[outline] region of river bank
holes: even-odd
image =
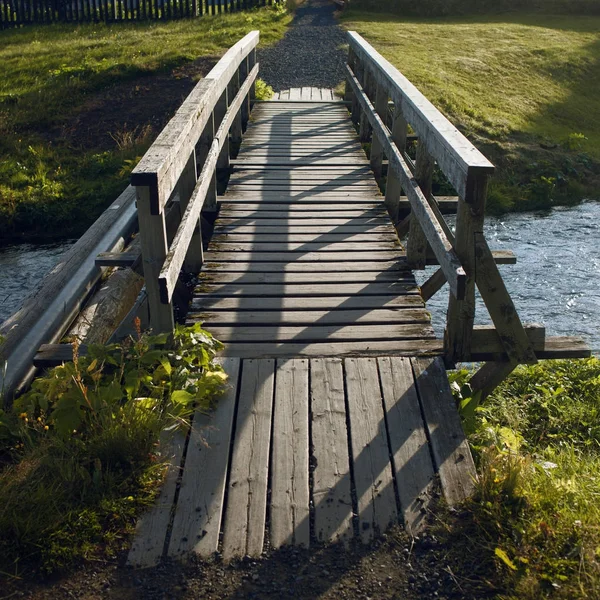
[[[600,16],[579,14],[555,15],[544,12],[516,12],[422,18],[359,10],[366,2],[360,1],[342,16],[342,25],[349,30],[356,30],[418,87],[497,167],[490,184],[487,203],[489,213],[527,211],[561,205],[573,205],[585,198],[600,199],[600,123],[591,116],[600,113]],[[439,181],[439,193],[453,193]],[[385,6],[385,1],[368,5]]]

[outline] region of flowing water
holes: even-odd
[[[559,208],[543,213],[522,213],[487,219],[486,236],[491,249],[512,249],[517,256],[517,264],[500,266],[503,277],[523,322],[544,322],[548,335],[576,335],[584,337],[596,353],[600,353],[600,202],[588,202],[573,208]],[[71,243],[43,246],[23,245],[11,246],[0,250],[0,323],[18,309],[27,295],[33,291],[42,277],[50,271]],[[448,297],[447,286],[428,302],[436,332],[441,335],[444,328]],[[483,302],[478,303],[476,323],[489,323]],[[435,269],[430,268],[423,272],[416,272],[420,283]]]
[[[0,324],[19,309],[26,297],[36,288],[40,281],[58,262],[61,255],[71,246],[72,242],[66,242],[61,244],[41,245],[21,244],[0,248]]]
[[[558,208],[542,213],[521,213],[486,219],[485,234],[490,248],[494,250],[506,249],[514,251],[517,257],[517,265],[503,265],[499,267],[508,290],[512,297],[522,321],[544,323],[548,335],[574,335],[583,337],[596,353],[600,353],[600,202],[587,202],[573,208]],[[448,299],[448,287],[442,290],[427,303],[437,334],[443,333]],[[479,300],[476,311],[476,324],[490,323],[484,304]],[[436,269],[429,268],[424,272],[416,272],[420,283]]]

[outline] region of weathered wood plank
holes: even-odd
[[[191,305],[191,311],[220,310],[258,310],[263,311],[284,310],[347,310],[387,308],[424,307],[423,301],[420,296],[416,295],[361,296],[297,297],[240,297],[229,297],[219,298],[208,295],[204,296],[195,296]]]
[[[275,284],[247,285],[240,287],[235,284],[204,284],[195,289],[195,296],[208,295],[226,297],[243,296],[268,297],[294,296],[299,297],[320,296],[347,296],[351,295],[372,296],[412,294],[418,294],[419,290],[415,284],[407,283],[389,282],[385,283],[374,283],[354,284],[350,283],[334,284],[291,284],[279,285]]]
[[[216,272],[223,273],[229,272],[248,273],[338,273],[347,269],[348,264],[343,262],[239,262],[206,262],[203,267],[203,273],[212,273]],[[410,272],[403,259],[399,258],[398,260],[365,262],[358,262],[354,265],[353,273],[373,272],[377,273],[400,272]]]
[[[477,475],[468,443],[465,437],[452,394],[442,359],[438,358],[413,358],[411,361],[433,456],[440,478],[444,495],[448,505],[452,506],[473,494]]]
[[[346,415],[342,363],[340,359],[329,358],[310,360],[311,375],[310,380],[313,458],[313,497],[316,540],[323,542],[342,540],[347,541],[353,536],[351,482],[346,423]]]
[[[240,360],[235,358],[221,359],[224,370],[228,377],[228,389],[224,396],[219,399],[215,410],[208,414],[203,411],[195,411],[187,452],[185,469],[183,473],[171,534],[168,552],[170,556],[184,555],[192,551],[203,557],[207,557],[217,551],[220,530],[234,411],[237,398]]]
[[[269,233],[258,236],[252,233],[248,233],[232,231],[226,232],[214,231],[211,245],[219,245],[223,243],[241,245],[245,250],[248,244],[254,246],[260,244],[255,240],[264,240],[264,248],[268,244],[283,243],[317,243],[321,244],[335,243],[354,244],[363,242],[368,245],[379,242],[389,242],[396,243],[398,239],[395,232],[388,229],[386,232],[340,233],[293,233],[289,231],[285,232]]]
[[[142,568],[155,566],[162,559],[165,548],[167,532],[169,525],[180,472],[185,442],[185,433],[177,432],[171,439],[165,434],[162,439],[161,446],[161,453],[167,461],[167,472],[159,495],[153,506],[138,520],[134,537],[127,561],[129,565]]]
[[[395,282],[402,282],[414,284],[414,276],[407,271],[403,272],[394,271],[384,272],[372,272],[350,271],[342,273],[331,272],[327,273],[299,273],[295,272],[289,273],[252,273],[218,272],[202,272],[199,277],[199,284],[209,283],[216,284],[234,283],[239,285],[252,284],[273,284],[304,283],[308,284],[319,283],[373,283],[390,281]]]
[[[216,263],[227,262],[270,262],[291,263],[295,261],[304,262],[351,262],[363,261],[368,262],[383,261],[387,262],[403,258],[403,253],[399,251],[386,251],[382,250],[364,251],[340,251],[336,252],[307,250],[303,252],[282,251],[278,252],[263,252],[257,251],[245,252],[239,251],[235,252],[209,250],[205,255],[205,260]]]
[[[292,253],[297,252],[325,252],[332,253],[357,251],[356,252],[370,253],[372,251],[391,251],[400,246],[397,241],[374,241],[353,243],[337,242],[325,242],[321,243],[315,242],[277,242],[269,243],[268,241],[246,242],[241,242],[229,241],[216,243],[211,245],[211,250],[225,253],[229,252],[278,253],[288,252]]]
[[[349,358],[344,361],[354,481],[358,506],[358,528],[362,542],[367,543],[379,532],[383,533],[398,517],[393,480],[390,462],[386,428],[379,382],[376,358]]]
[[[430,323],[430,314],[424,309],[405,309],[378,309],[317,311],[313,310],[283,311],[267,311],[225,310],[218,312],[213,311],[189,312],[187,316],[188,321],[202,321],[207,328],[217,325],[282,325],[330,325],[373,324]]]
[[[247,555],[256,557],[262,553],[264,536],[266,513],[268,468],[274,383],[274,360],[244,360],[242,371],[231,469],[228,487],[227,513],[224,529],[222,557],[226,560]]]
[[[435,337],[433,329],[428,323],[408,323],[410,324],[362,325],[325,325],[301,326],[244,326],[206,325],[207,329],[218,339],[225,343],[234,342],[254,342],[259,343],[266,340],[277,342],[310,342],[333,341],[356,341],[363,340],[367,342],[381,340],[430,339]]]
[[[434,476],[434,470],[422,416],[410,361],[407,357],[382,357],[377,359],[387,423],[387,427],[391,448],[392,461],[405,528],[414,535],[421,529],[425,521],[427,508],[431,499],[431,487]]]
[[[309,363],[307,359],[292,359],[277,362],[273,433],[272,472],[270,536],[272,547],[276,548],[288,544],[308,547],[310,540],[309,495]]]

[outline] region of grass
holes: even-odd
[[[189,90],[175,85],[186,76],[185,67],[202,57],[217,57],[250,30],[261,30],[261,45],[271,44],[283,35],[292,17],[282,8],[274,7],[211,17],[157,23],[58,25],[34,26],[2,32],[0,50],[3,73],[0,83],[0,237],[3,241],[78,235],[88,227],[125,186],[131,169]],[[152,94],[142,95],[155,77],[161,77],[162,85]]]
[[[351,10],[342,18],[345,28],[359,32],[396,66],[498,166],[498,172],[490,192],[490,206],[497,210],[526,209],[579,200],[584,197],[597,198],[600,184],[600,121],[590,116],[600,113],[600,16],[509,13],[497,15],[419,19]]]
[[[479,582],[482,597],[530,600],[545,598],[561,599],[596,598],[600,596],[600,359],[593,358],[588,360],[543,362],[535,366],[518,368],[477,411],[476,420],[469,437],[476,459],[480,476],[477,494],[465,507],[460,519],[444,533],[451,555],[463,571]]]
[[[16,400],[11,410],[0,412],[0,573],[18,578],[67,572],[85,561],[113,560],[126,549],[138,515],[152,502],[164,474],[166,432],[186,428],[194,410],[209,408],[222,389],[226,377],[221,368],[212,361],[221,345],[198,327],[177,329],[171,343],[166,336],[140,335],[119,345],[90,347],[88,357],[79,357],[75,349],[73,360],[35,380],[30,391]]]

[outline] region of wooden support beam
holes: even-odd
[[[446,282],[446,279],[442,270],[443,269],[438,269],[435,273],[428,278],[428,280],[421,285],[421,295],[425,302],[428,300],[443,287]],[[491,251],[496,264],[516,264],[516,257],[512,251],[508,250],[502,250],[498,251]],[[428,265],[432,264],[432,257],[428,256],[427,261]]]
[[[399,218],[401,198],[401,185],[398,177],[393,170],[388,170],[387,175],[386,186],[385,203],[393,223],[396,223]],[[408,125],[399,109],[394,109],[391,138],[400,153],[404,152],[406,145]],[[405,198],[409,211],[410,209],[410,202]]]
[[[381,179],[382,175],[382,164],[384,156],[383,148],[379,139],[377,136],[373,136],[371,145],[370,162],[374,175],[377,180]],[[387,112],[387,103],[388,99],[386,90],[382,85],[376,85],[375,104],[374,106],[376,111],[383,120]]]
[[[487,355],[500,354],[510,356],[506,347],[507,344],[502,332],[492,325],[475,325],[472,334],[472,350],[477,353]],[[523,331],[527,338],[528,343],[532,348],[532,350],[543,349],[545,345],[545,326],[533,323],[522,325]]]
[[[492,391],[508,377],[518,365],[514,362],[509,361],[503,362],[495,362],[487,362],[481,366],[475,374],[470,378],[469,382],[474,393],[481,392],[481,400],[483,400],[492,393]]]
[[[412,209],[425,233],[427,239],[446,274],[452,294],[458,298],[462,298],[464,294],[463,287],[466,281],[466,276],[461,264],[450,242],[445,234],[421,189],[409,170],[404,160],[381,119],[375,112],[373,107],[353,73],[346,66],[348,79],[352,86],[364,112],[368,117],[375,135],[379,136],[385,153],[388,157],[390,166],[396,173],[411,203]]]
[[[506,288],[484,236],[481,232],[474,232],[476,267],[475,271],[477,287],[499,334],[506,352],[512,361],[519,363],[533,364],[537,362],[536,354],[529,338],[521,322],[513,302]]]
[[[410,266],[414,269],[421,270],[425,268],[428,245],[427,238],[418,220],[413,218],[410,222],[410,226],[407,247],[407,259]],[[432,192],[432,179],[434,164],[433,160],[422,143],[419,143],[417,151],[417,158],[415,172],[415,179],[424,197],[428,202]],[[445,224],[444,219],[436,218],[438,225]],[[448,232],[446,228],[445,233],[452,245],[453,241],[447,234]]]

